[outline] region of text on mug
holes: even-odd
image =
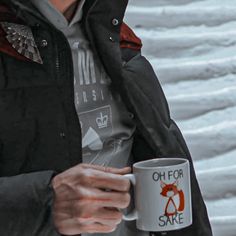
[[[177,213],[177,214],[170,216],[166,216],[164,215],[159,217],[159,225],[160,227],[164,227],[174,225],[180,225],[184,223],[183,213]]]
[[[174,178],[176,180],[181,179],[179,178],[183,178],[183,170],[181,169],[177,170],[171,171],[173,170],[171,170],[167,172],[154,172],[153,175],[153,180],[156,181],[163,181],[170,180]]]

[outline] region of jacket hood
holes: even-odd
[[[127,5],[129,0],[112,0],[114,1],[108,0],[86,0],[83,8],[84,12],[82,22],[93,7],[94,8],[95,8],[96,19],[93,20],[97,21],[97,16],[99,16],[100,17],[103,13],[103,17],[108,17],[108,13],[113,13],[114,17],[119,16],[120,20],[123,21],[123,19]],[[48,23],[47,18],[46,20],[30,0],[0,0],[0,4],[4,4],[10,7],[15,13],[15,14],[23,19],[30,25],[32,23],[28,17],[28,13],[29,13],[34,16],[35,16],[41,20]]]
[[[31,9],[30,8],[32,9],[33,7],[33,3],[32,5],[31,0],[23,0],[25,1],[21,0],[0,0],[0,4],[1,3],[11,6],[18,6],[19,8],[23,8],[23,9],[27,8]]]
[[[7,5],[16,6],[20,8],[20,9],[24,9],[37,11],[32,2],[30,1],[32,0],[0,0],[0,4],[2,3]],[[89,8],[88,9],[92,6],[97,4],[95,3],[103,4],[104,1],[104,6],[106,6],[106,1],[102,0],[86,0],[85,4],[85,8]],[[113,2],[114,5],[117,9],[117,5],[119,8],[119,2],[118,4]],[[123,0],[127,6],[129,0]],[[115,0],[118,2],[121,0]],[[121,3],[121,8],[123,9],[122,5]]]
[[[31,1],[32,0],[0,0],[0,4],[6,5],[14,14],[16,16],[22,19],[30,25],[31,22],[27,18],[25,12],[28,12],[40,18],[40,19],[45,21],[46,19],[42,17],[42,16],[39,12],[35,7]]]

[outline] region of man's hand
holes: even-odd
[[[121,169],[97,166],[86,164],[80,164],[54,177],[52,183],[55,193],[55,199],[53,213],[55,226],[60,234],[69,235],[75,235],[85,233],[108,233],[114,231],[122,220],[122,213],[118,210],[127,208],[130,202],[130,196],[129,192],[130,186],[130,181],[124,178],[122,175],[130,173],[130,168],[128,167]]]

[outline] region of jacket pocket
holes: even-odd
[[[35,125],[33,119],[27,119],[18,121],[11,122],[4,124],[0,124],[0,176],[7,176],[16,175],[30,168],[31,163],[30,162],[30,157],[28,154],[32,144],[33,145],[35,133]]]

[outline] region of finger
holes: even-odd
[[[121,211],[120,211],[116,208],[110,208],[105,207],[101,208],[97,211],[95,212],[94,217],[96,218],[109,219],[117,220],[122,219],[123,215]]]
[[[88,225],[84,227],[83,226],[83,231],[89,233],[109,233],[115,231],[117,227],[117,225],[104,225],[100,223],[93,223],[95,224]]]
[[[122,220],[122,216],[121,218],[113,219],[96,217],[92,217],[90,218],[78,218],[77,221],[79,221],[81,225],[86,226],[86,225],[90,225],[95,223],[99,223],[103,225],[109,225],[107,226],[114,225],[114,226],[120,224]],[[64,216],[65,215],[60,215],[60,217],[66,219]]]
[[[98,219],[107,220],[112,220],[118,222],[122,219],[123,215],[121,211],[116,208],[112,207],[109,208],[105,207],[97,207],[90,211],[89,213],[89,211],[82,215],[81,217],[85,219],[97,219],[92,222],[99,221]]]
[[[130,196],[127,192],[125,195],[120,195],[120,197],[116,197],[118,196],[117,193],[113,199],[109,199],[101,200],[97,201],[96,204],[101,207],[101,206],[104,207],[113,208],[122,209],[126,209],[130,204]]]
[[[130,195],[127,191],[126,193],[122,192],[109,192],[99,191],[101,192],[95,195],[90,195],[90,197],[84,197],[86,198],[79,200],[75,205],[76,210],[77,208],[77,212],[81,212],[81,209],[85,209],[87,210],[83,212],[89,211],[91,209],[105,207],[109,207],[121,209],[124,209],[128,207],[130,203],[130,199],[131,199]]]
[[[101,166],[89,164],[83,164],[83,167],[86,168],[97,170],[110,173],[123,175],[128,174],[131,172],[131,168],[129,167],[120,168],[116,168],[105,166]]]
[[[100,224],[109,226],[113,225],[115,226],[120,224],[122,220],[122,218],[118,219],[108,219],[98,218],[94,218],[94,219],[96,223],[100,223]]]
[[[78,218],[85,219],[85,223],[92,223],[94,218],[98,219],[99,218],[106,220],[114,220],[119,223],[119,221],[122,217],[122,213],[117,210],[120,209],[124,209],[128,207],[130,203],[130,196],[128,193],[124,195],[123,193],[122,195],[110,193],[110,195],[92,199],[87,199],[76,201],[61,202],[61,203],[56,205],[55,208],[56,215],[57,215],[64,219],[67,218]],[[110,207],[112,209],[106,209]],[[60,214],[59,216],[58,211]]]
[[[100,172],[102,173],[96,176],[96,181],[93,181],[92,186],[92,187],[97,188],[110,190],[122,192],[127,192],[130,190],[131,184],[129,180],[120,175],[115,174],[111,173],[106,173]]]
[[[78,204],[73,206],[73,210],[72,207],[67,203],[63,202],[60,207],[60,210],[53,214],[55,219],[56,218],[65,219],[71,218],[75,218],[80,219],[80,223],[83,224],[91,224],[97,222],[99,222],[103,224],[118,224],[121,222],[122,218],[122,214],[118,209],[113,207],[111,208],[107,208],[101,207],[97,205],[96,206],[91,202],[92,203],[86,202],[90,204],[85,208],[83,203],[79,202]]]
[[[85,186],[102,189],[108,189],[116,191],[125,192],[129,191],[130,187],[130,181],[122,176],[122,175],[110,173],[106,173],[102,171],[93,169],[87,169],[84,174],[83,177],[79,180],[82,185]]]
[[[104,207],[109,207],[113,208],[124,209],[128,207],[130,203],[131,199],[131,197],[129,193],[127,191],[126,193],[122,192],[117,192],[113,191],[113,192],[100,191],[99,195],[98,193],[97,195],[97,199],[98,199],[96,203],[97,204]]]
[[[59,226],[57,226],[57,230],[58,230],[60,234],[67,235],[75,235],[85,233],[108,233],[113,232],[116,228],[117,227],[116,225],[112,225],[108,226],[109,225],[103,225],[99,223],[95,223],[88,225],[81,224],[79,220],[75,218],[71,219],[69,219],[61,222]]]
[[[123,215],[118,209],[114,208],[102,208],[95,212],[94,216],[95,222],[98,222],[104,225],[117,225],[121,223]]]

